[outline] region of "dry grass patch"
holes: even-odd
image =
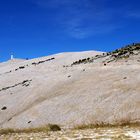
[[[55,124],[49,124],[49,125],[42,127],[35,128],[21,129],[10,129],[12,128],[4,129],[0,129],[0,135],[2,134],[6,134],[5,135],[7,134],[14,133],[32,133],[45,132],[45,133],[49,131],[60,131],[61,130],[60,126],[59,126]]]
[[[131,122],[124,121],[124,122],[112,124],[106,123],[100,122],[102,123],[90,124],[86,124],[75,126],[74,129],[79,130],[87,129],[102,128],[107,128],[105,127],[110,128],[115,127],[113,128],[118,127],[127,127],[125,126],[132,127],[139,127],[140,126],[140,122],[131,123]]]

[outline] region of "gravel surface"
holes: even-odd
[[[94,129],[76,130],[63,131],[58,132],[38,133],[30,133],[28,134],[24,133],[16,134],[18,133],[12,134],[2,135],[0,136],[0,140],[140,140],[140,128],[136,127],[130,127],[132,128],[126,127],[122,127],[124,128],[119,127],[117,128],[100,128]]]

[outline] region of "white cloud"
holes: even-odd
[[[72,37],[80,39],[87,38],[87,37],[99,34],[103,34],[111,32],[121,27],[121,26],[116,19],[116,17],[121,21],[125,20],[126,15],[130,17],[136,18],[140,18],[139,12],[134,13],[130,12],[129,14],[129,12],[125,6],[120,7],[116,7],[112,5],[111,6],[111,7],[107,5],[112,1],[108,0],[34,0],[38,5],[47,9],[51,9],[55,12],[54,13],[53,17],[56,24],[68,35]],[[131,5],[127,6],[130,7]],[[103,5],[106,4],[106,6]]]

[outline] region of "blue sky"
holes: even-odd
[[[113,50],[127,44],[135,42],[140,42],[140,0],[0,0],[0,61],[4,61],[9,59],[11,52],[18,58],[33,58],[61,52],[78,51],[90,50],[109,51]]]

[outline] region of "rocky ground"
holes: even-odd
[[[18,133],[2,135],[0,136],[0,140],[140,140],[140,127],[118,127],[114,128],[100,128],[92,129],[78,130],[74,130],[62,131],[54,132],[42,133],[44,132],[36,133]]]
[[[28,60],[14,59],[0,64],[0,129],[19,129],[38,128],[50,124],[55,124],[61,127],[72,128],[76,126],[92,124],[94,125],[107,124],[121,124],[140,123],[140,50],[140,44],[133,44],[123,48],[107,53],[93,51],[62,53],[35,59]]]

